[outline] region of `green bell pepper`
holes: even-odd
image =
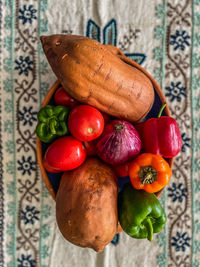
[[[161,231],[164,226],[166,222],[166,216],[165,212],[156,196],[152,193],[148,193],[142,190],[137,190],[132,187],[131,183],[127,183],[119,194],[118,201],[118,211],[119,221],[123,230],[129,235],[134,238],[141,239],[146,237],[149,241],[153,241],[153,233],[157,233]]]
[[[66,107],[62,106],[58,106],[46,105],[45,107],[41,108],[37,115],[38,121],[38,123],[36,129],[36,133],[40,140],[46,143],[52,142],[57,136],[62,136],[67,134],[68,133],[67,122],[67,118],[69,110]]]

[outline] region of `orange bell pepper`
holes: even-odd
[[[129,168],[129,176],[132,184],[135,189],[142,189],[146,191],[146,192],[153,193],[160,191],[161,189],[167,185],[172,175],[172,170],[169,165],[167,161],[159,155],[157,155],[149,153],[146,153],[139,155],[135,160],[130,163]]]

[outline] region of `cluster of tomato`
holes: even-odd
[[[102,133],[104,128],[104,122],[108,121],[110,117],[106,114],[103,114],[95,108],[89,105],[78,105],[78,102],[68,95],[64,88],[60,87],[55,93],[54,98],[56,105],[64,106],[70,109],[67,121],[67,125],[70,132],[71,136],[67,135],[59,138],[52,142],[49,146],[47,150],[43,159],[43,165],[47,171],[55,173],[74,169],[82,164],[87,156],[91,156],[96,154],[95,141]]]

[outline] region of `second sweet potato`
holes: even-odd
[[[56,215],[58,227],[65,238],[72,243],[78,246],[92,248],[96,251],[101,251],[107,244],[111,242],[114,236],[121,229],[118,225],[117,200],[118,192],[118,183],[117,178],[111,168],[111,167],[96,158],[88,158],[83,165],[73,171],[64,173],[62,177],[59,189],[56,198]]]

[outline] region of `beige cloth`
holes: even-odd
[[[28,1],[18,0],[7,0],[0,3],[0,93],[0,213],[0,266],[81,267],[155,267],[174,266],[181,267],[200,266],[200,234],[199,214],[200,210],[199,149],[199,122],[200,62],[199,54],[200,40],[199,30],[200,20],[200,0],[185,0],[181,1],[167,0],[128,0],[124,1],[114,0],[77,0],[73,1],[65,0],[56,1],[50,0],[32,0]],[[37,164],[35,144],[36,113],[39,109],[45,94],[56,79],[42,51],[39,36],[45,34],[54,34],[56,33],[67,33],[85,35],[96,39],[103,43],[110,43],[118,46],[129,57],[141,64],[160,84],[165,94],[173,116],[179,124],[183,140],[182,151],[175,161],[172,178],[161,198],[161,202],[166,211],[168,220],[165,229],[155,237],[153,242],[133,239],[124,233],[120,233],[118,242],[109,244],[100,254],[91,250],[77,247],[64,240],[56,226],[55,211],[55,203],[45,189]]]

